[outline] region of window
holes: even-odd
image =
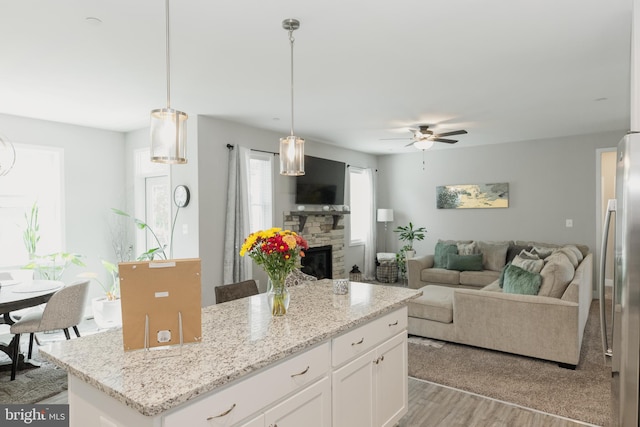
[[[13,169],[0,180],[0,250],[1,267],[15,267],[28,264],[28,253],[23,240],[23,233],[26,227],[25,215],[29,216],[34,203],[37,203],[39,231],[40,238],[35,249],[38,255],[45,255],[63,250],[64,225],[62,216],[63,160],[63,149],[23,144],[14,144],[16,155],[16,161]]]
[[[351,166],[349,169],[350,218],[350,245],[361,245],[365,244],[367,235],[371,228],[372,212],[371,214],[372,204],[372,186],[369,178],[364,169]]]
[[[249,178],[249,191],[250,231],[253,232],[270,228],[273,226],[273,154],[251,151],[250,157]]]
[[[135,151],[136,198],[135,205],[135,217],[141,219],[153,230],[161,245],[167,245],[167,249],[170,243],[171,223],[171,195],[169,174],[170,168],[168,164],[154,163],[150,161],[150,148],[144,148]],[[145,233],[137,233],[136,240],[136,258],[142,253],[159,246],[153,234],[148,231]],[[171,256],[167,251],[167,257]]]

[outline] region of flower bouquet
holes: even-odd
[[[268,290],[268,299],[273,316],[281,316],[285,314],[289,303],[289,293],[285,285],[285,278],[299,265],[299,257],[304,257],[304,250],[308,250],[308,244],[306,240],[294,232],[277,228],[258,231],[251,234],[245,239],[240,252],[241,257],[247,254],[259,265],[265,270],[271,283]]]

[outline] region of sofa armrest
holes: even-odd
[[[411,258],[407,260],[408,284],[408,288],[418,289],[424,286],[420,279],[420,274],[423,269],[432,268],[434,264],[434,255],[425,255],[423,256]]]
[[[500,292],[465,289],[456,289],[454,293],[453,307],[456,336],[459,342],[482,347],[570,364],[576,365],[579,360],[581,333],[579,329],[579,308],[577,303],[556,298],[527,295],[507,294]]]
[[[575,272],[574,277],[562,296],[562,300],[574,302],[579,305],[579,311],[580,339],[582,339],[584,330],[586,325],[593,296],[593,255],[588,253],[577,268]]]

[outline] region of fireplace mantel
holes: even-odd
[[[337,228],[339,220],[345,215],[350,213],[350,211],[292,211],[284,214],[286,215],[295,216],[299,216],[299,227],[298,231],[302,232],[306,223],[307,218],[314,215],[321,216],[333,216],[333,229]]]

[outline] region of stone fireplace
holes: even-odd
[[[344,259],[345,255],[345,247],[344,212],[330,211],[293,211],[284,213],[284,228],[289,229],[299,234],[307,240],[310,248],[315,248],[330,247],[331,261],[330,274],[329,278],[347,278]]]

